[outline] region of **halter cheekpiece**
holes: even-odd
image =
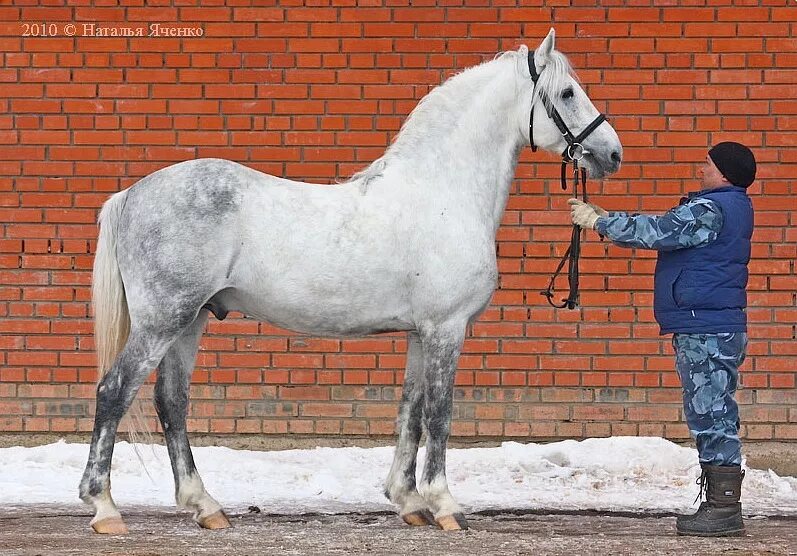
[[[546,108],[548,117],[552,119],[568,144],[562,153],[561,180],[562,189],[567,191],[567,165],[572,162],[573,172],[573,196],[579,198],[579,173],[582,193],[581,197],[584,202],[588,200],[586,188],[586,169],[579,166],[579,162],[588,152],[581,143],[606,120],[605,115],[601,113],[577,135],[573,135],[544,90],[536,91],[540,75],[536,70],[534,59],[534,51],[528,53],[528,66],[534,86],[529,123],[529,135],[532,151],[536,153],[537,147],[534,142],[533,131],[535,96],[538,96]],[[573,309],[579,304],[579,272],[578,267],[580,252],[581,228],[577,225],[573,225],[570,244],[559,263],[545,291],[540,292],[553,307]],[[569,295],[558,305],[553,302],[554,283],[566,262],[568,265]]]

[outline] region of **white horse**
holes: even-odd
[[[394,463],[386,482],[386,494],[409,525],[436,524],[446,530],[468,527],[446,483],[445,456],[450,427],[454,375],[467,326],[488,306],[497,281],[495,240],[521,148],[530,144],[530,126],[536,145],[559,154],[567,145],[549,116],[555,107],[570,130],[584,130],[599,114],[572,74],[566,57],[555,50],[553,28],[530,59],[525,45],[454,76],[421,100],[383,156],[345,183],[330,186],[296,182],[264,174],[230,161],[214,159],[189,160],[157,171],[108,199],[100,214],[101,229],[94,268],[93,296],[100,378],[97,391],[96,418],[87,466],[80,485],[80,497],[96,511],[91,524],[97,533],[124,533],[127,529],[110,495],[110,466],[118,424],[146,377],[158,367],[154,404],[162,424],[174,474],[177,505],[192,511],[197,524],[209,529],[230,526],[221,506],[207,493],[193,461],[186,430],[189,385],[199,341],[210,311],[219,319],[232,310],[302,333],[341,336],[407,331],[408,351]],[[604,121],[582,142],[586,153],[581,162],[595,178],[617,171],[623,149],[613,128]],[[416,455],[423,428],[427,434],[427,457],[421,480],[416,485]],[[540,78],[535,89],[528,66],[531,59]],[[543,105],[529,126],[530,114],[535,102]]]

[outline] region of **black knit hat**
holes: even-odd
[[[726,179],[734,185],[746,188],[753,183],[756,173],[756,163],[755,158],[752,152],[748,147],[736,142],[721,142],[710,149],[708,153],[717,168]]]

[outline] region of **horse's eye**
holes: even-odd
[[[563,91],[561,97],[565,100],[573,98],[574,94],[574,92],[572,88],[569,87]]]

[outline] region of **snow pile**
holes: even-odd
[[[467,512],[492,509],[594,510],[644,512],[688,512],[697,493],[695,481],[699,473],[696,451],[659,438],[614,437],[542,444],[507,442],[496,448],[449,449],[448,454],[448,475],[451,491]],[[383,484],[392,462],[393,448],[328,448],[265,452],[237,450],[221,447],[194,447],[194,458],[208,491],[230,512],[244,511],[252,504],[269,513],[342,512],[364,512],[393,509],[383,495]],[[80,504],[76,490],[86,462],[88,445],[62,442],[33,448],[16,447],[0,449],[0,506],[34,503],[53,504]],[[164,446],[137,446],[147,468],[143,469],[130,443],[122,442],[116,445],[112,470],[113,495],[118,505],[174,506],[173,481],[168,455]],[[797,515],[797,477],[779,477],[775,472],[748,469],[742,491],[745,514],[778,515]],[[425,451],[420,449],[418,469],[422,470]]]

